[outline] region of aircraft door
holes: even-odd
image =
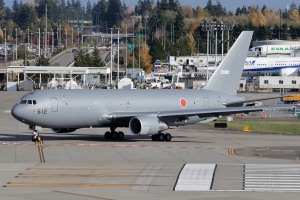
[[[210,108],[210,104],[209,99],[208,97],[204,97],[203,100],[204,109],[209,109]]]
[[[57,112],[58,110],[58,103],[57,98],[53,97],[51,99],[50,97],[51,103],[51,111],[53,112]]]

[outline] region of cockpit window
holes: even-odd
[[[37,104],[36,100],[22,100],[21,99],[20,104],[26,104],[33,105]]]

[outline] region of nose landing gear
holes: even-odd
[[[38,143],[42,143],[42,137],[40,136],[38,131],[36,130],[34,130],[33,133],[32,138],[32,142]]]

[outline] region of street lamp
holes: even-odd
[[[117,44],[118,42],[117,49],[118,54],[117,59],[117,72],[118,70],[117,75],[117,82],[119,82],[119,32],[120,28],[117,28],[117,34],[118,32],[117,39]]]
[[[135,58],[134,53],[134,47],[135,49],[134,41],[135,37],[134,39],[134,27],[135,23],[134,22],[134,18],[132,22],[133,22],[133,54],[132,52],[133,57],[133,61],[132,74],[132,80],[134,77],[133,78],[134,69],[134,56]]]
[[[29,43],[29,28],[25,30],[28,32],[27,37],[27,43]]]
[[[59,36],[60,30],[58,27],[57,32],[57,39],[58,49],[62,48],[61,47],[60,38]]]
[[[113,55],[113,37],[112,36],[113,32],[113,28],[110,28],[111,32],[111,53],[110,51],[111,55],[110,70],[110,89],[112,86],[112,69]]]
[[[77,42],[78,44],[77,45],[79,46],[79,26],[77,29],[78,33],[77,31],[77,38],[78,36]]]
[[[54,47],[54,34],[53,29],[51,29],[51,33],[52,35],[51,39],[52,43],[52,53],[53,55]]]
[[[40,35],[40,28],[38,28],[38,35],[39,33],[38,38],[38,56],[40,57],[41,56],[40,53],[40,44],[41,46],[40,42],[40,38],[41,40]]]
[[[5,47],[4,45],[5,51],[5,63],[7,60],[7,49],[6,45],[7,47],[6,42],[6,28],[4,28],[5,34],[5,45],[4,43]]]
[[[30,33],[31,37],[30,40],[31,38],[31,50],[33,47],[32,39],[33,37],[33,33],[32,32]]]
[[[47,54],[47,48],[46,50],[47,44],[47,38],[46,40],[47,34],[46,29],[44,29],[43,35],[44,33],[43,38],[44,46],[43,44],[44,51],[44,55],[45,59],[47,56],[46,52]]]
[[[66,35],[66,39],[65,43],[66,47],[64,48],[67,48],[67,29],[65,29]]]
[[[72,39],[72,46],[73,44],[73,26],[71,29],[72,34],[71,32],[71,36],[72,35],[71,37]]]
[[[17,32],[17,28],[15,29],[16,33],[16,62],[17,60],[17,56],[18,58],[17,53],[18,50],[17,45],[17,39],[18,41]]]

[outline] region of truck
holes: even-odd
[[[285,95],[282,99],[281,101],[285,104],[295,104],[300,102],[300,94],[295,94],[297,95]]]

